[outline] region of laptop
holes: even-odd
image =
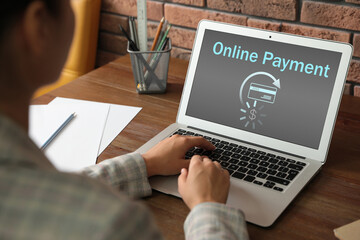
[[[316,174],[325,163],[353,49],[350,44],[293,35],[204,20],[199,23],[176,121],[136,151],[143,154],[160,141],[174,134],[202,136],[214,144],[217,149],[211,152],[198,148],[191,149],[186,154],[187,159],[196,154],[209,156],[212,160],[217,161],[231,173],[231,183],[227,205],[242,210],[247,221],[263,227],[270,227],[297,195]],[[160,176],[149,179],[153,189],[169,194],[180,197],[177,188],[177,176],[164,177]]]

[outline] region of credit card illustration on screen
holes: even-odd
[[[251,83],[248,94],[248,98],[251,99],[255,100],[269,103],[273,104],[275,101],[276,96],[277,92],[277,88],[264,85],[256,83]]]

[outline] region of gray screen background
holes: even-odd
[[[209,30],[205,32],[191,91],[186,115],[254,133],[312,148],[318,149],[329,104],[341,56],[341,53],[253,38]],[[251,126],[253,122],[249,120],[250,113],[242,113],[239,109],[252,110],[241,104],[239,94],[240,88],[244,80],[251,74],[259,71],[267,72],[280,79],[281,86],[278,90],[274,104],[265,103],[258,101],[256,105],[257,115],[255,122],[255,129]],[[327,78],[311,75],[304,73],[286,70],[282,73],[279,68],[274,68],[270,63],[263,65],[262,60],[265,51],[272,52],[275,56],[323,66],[329,64],[330,68]],[[257,52],[259,57],[257,62],[253,62],[230,58],[213,54],[213,46],[219,40],[226,46],[232,47],[236,45],[240,46],[245,50]],[[258,83],[274,87],[271,78],[263,75],[257,75],[246,83],[243,92],[243,99],[253,106],[253,100],[246,98],[251,83]],[[249,125],[245,127],[246,121],[250,121]],[[239,120],[245,116],[247,120]],[[261,125],[257,120],[261,121]]]

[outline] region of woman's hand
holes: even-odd
[[[216,147],[202,137],[185,136],[177,135],[173,135],[172,137],[165,139],[149,150],[149,151],[142,155],[145,161],[147,170],[148,176],[161,175],[174,175],[180,173],[181,169],[189,167],[190,160],[186,160],[185,157],[186,152],[193,147],[198,147],[202,148],[206,150],[214,150]]]
[[[201,203],[208,202],[226,203],[228,195],[230,184],[230,179],[228,171],[223,169],[218,162],[212,162],[208,157],[193,156],[190,163],[189,169],[182,169],[181,174],[178,179],[178,190],[183,199],[187,206],[191,209],[197,205]]]

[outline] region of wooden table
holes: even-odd
[[[360,218],[360,98],[344,96],[342,102],[327,161],[323,169],[299,195],[290,205],[275,223],[269,228],[262,228],[252,224],[248,224],[248,230],[251,239],[317,239],[327,240],[334,239],[333,229],[356,220]],[[136,93],[129,56],[125,56],[75,80],[69,84],[55,90],[34,100],[35,105],[47,103],[57,96],[143,107],[141,111],[135,118],[117,137],[112,143],[100,156],[98,161],[134,151],[170,124],[175,122],[179,102],[187,69],[188,62],[176,59],[171,59],[169,71],[168,89],[166,94],[148,95],[140,95]],[[149,207],[166,239],[184,239],[183,223],[189,211],[180,199],[154,191],[152,197],[141,200]]]

